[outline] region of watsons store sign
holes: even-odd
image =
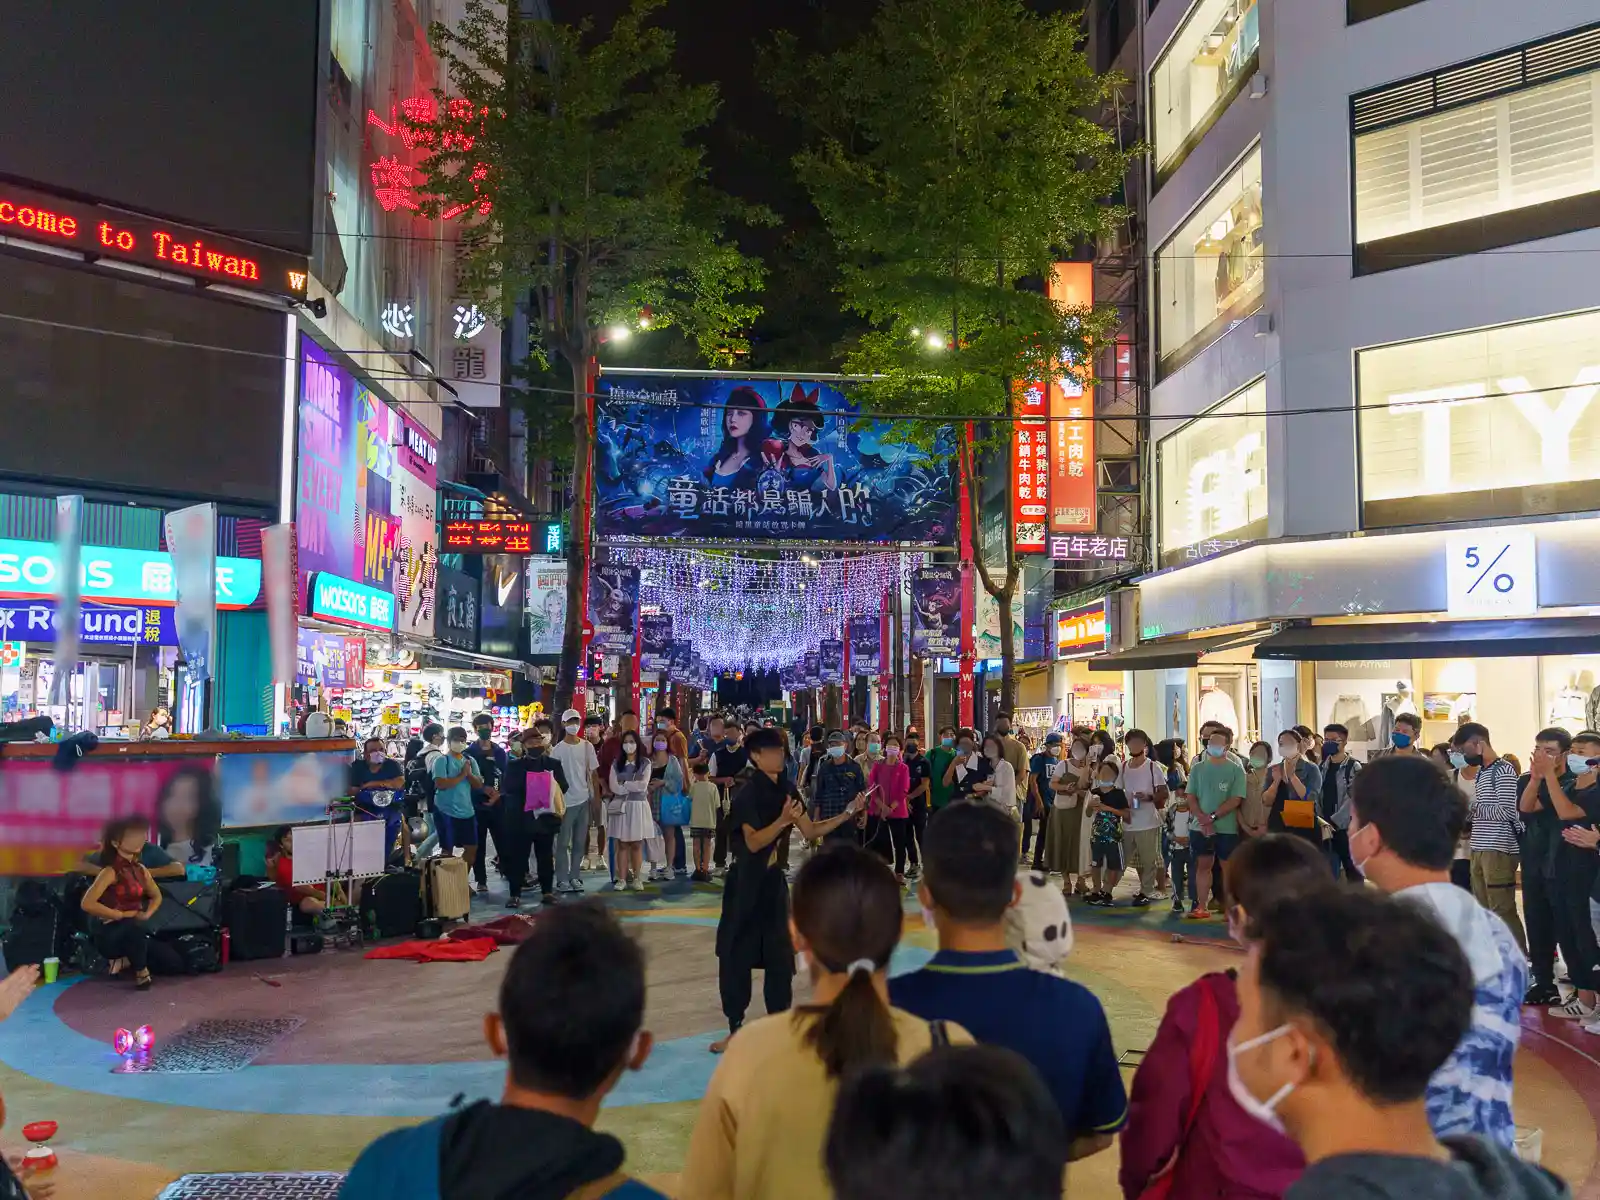
[[[174,605],[178,597],[170,555],[162,552],[83,546],[80,567],[82,594],[86,600],[120,601],[137,604]],[[54,597],[58,592],[57,551],[53,543],[14,539],[0,539],[0,597]],[[218,557],[216,571],[216,601],[219,609],[247,608],[260,596],[261,564],[257,559]]]
[[[312,618],[389,632],[395,627],[395,602],[392,594],[321,571],[312,578],[310,587],[311,605]]]

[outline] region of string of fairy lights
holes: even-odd
[[[680,548],[614,547],[608,553],[613,562],[640,568],[640,610],[672,616],[674,639],[687,639],[706,665],[714,670],[777,670],[797,664],[824,641],[842,638],[848,618],[878,615],[885,594],[898,594],[926,558],[923,553],[898,551],[823,558],[791,553],[776,558],[756,558]]]

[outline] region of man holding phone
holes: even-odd
[[[1131,903],[1137,907],[1148,906],[1158,893],[1164,866],[1161,844],[1162,816],[1169,793],[1164,769],[1150,758],[1150,739],[1142,729],[1128,730],[1124,740],[1127,756],[1120,769],[1117,783],[1129,799],[1129,815],[1123,831],[1127,850],[1127,866],[1138,871],[1140,890]]]

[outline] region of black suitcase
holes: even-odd
[[[411,936],[423,914],[420,873],[415,868],[389,872],[369,882],[364,888],[360,904],[361,929],[369,936],[380,938]]]
[[[228,893],[226,904],[226,923],[230,932],[230,960],[248,961],[283,957],[286,947],[287,901],[279,888],[270,884],[264,886],[237,888]]]
[[[69,955],[74,926],[52,881],[28,879],[18,885],[10,926],[0,944],[7,968],[12,970],[25,965],[38,965],[47,957],[58,957],[65,963]]]
[[[212,933],[186,933],[177,936],[170,944],[178,955],[181,973],[191,975],[222,971],[219,934]]]
[[[221,889],[218,883],[181,880],[164,880],[159,882],[163,901],[145,925],[151,936],[170,939],[182,934],[218,930],[221,926]]]

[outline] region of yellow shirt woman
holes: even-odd
[[[828,1078],[816,1050],[802,1040],[813,1015],[802,1009],[760,1018],[740,1028],[715,1071],[701,1107],[676,1195],[686,1200],[825,1200],[831,1193],[824,1171],[823,1148],[838,1082]],[[902,1010],[890,1008],[896,1032],[897,1062],[903,1066],[932,1048],[934,1036],[931,1024]],[[943,1030],[950,1044],[970,1044],[974,1039],[961,1027],[946,1023]]]

